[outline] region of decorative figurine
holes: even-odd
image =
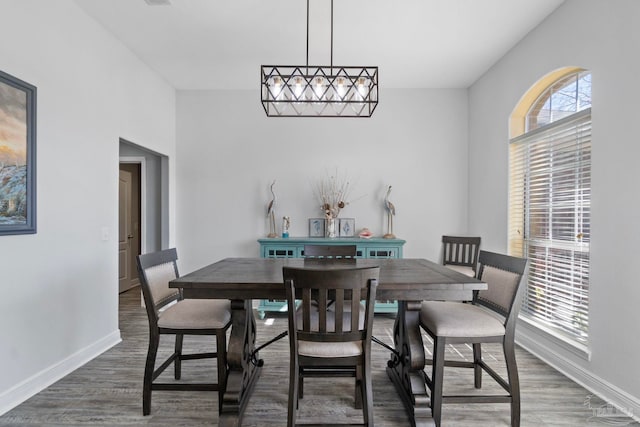
[[[395,216],[395,207],[393,203],[389,200],[389,196],[392,188],[393,187],[389,186],[386,194],[384,202],[388,217],[387,225],[388,231],[382,238],[393,239],[396,237],[393,233],[393,216]]]
[[[270,187],[270,191],[272,195],[272,200],[268,203],[267,210],[267,216],[269,219],[269,224],[270,230],[267,236],[269,238],[273,238],[277,237],[276,231],[275,220],[275,213],[276,197],[273,188],[276,181],[274,180]]]
[[[289,236],[290,221],[290,217],[288,216],[284,216],[283,219],[283,226],[282,237],[284,238],[288,238]]]

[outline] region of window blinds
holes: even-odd
[[[529,258],[528,281],[521,314],[536,323],[552,328],[568,338],[584,344],[588,334],[590,211],[591,185],[591,110],[590,108],[510,140],[509,249],[511,254]]]

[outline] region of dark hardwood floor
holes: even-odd
[[[153,393],[151,415],[142,417],[142,378],[148,338],[146,313],[140,305],[139,290],[135,289],[120,295],[120,326],[123,342],[98,357],[17,407],[0,417],[0,425],[63,426],[81,426],[92,425],[217,426],[216,397],[215,392],[189,392],[157,391]],[[522,382],[522,426],[572,426],[631,423],[629,419],[609,419],[597,410],[605,406],[604,402],[523,350],[519,349],[516,353]],[[288,341],[283,339],[260,352],[266,363],[244,417],[243,426],[282,426],[286,424],[286,410],[288,379]],[[355,422],[361,419],[361,412],[353,408],[353,379],[305,380],[305,398],[301,401],[299,414],[301,422],[334,417]],[[373,375],[375,425],[382,427],[408,426],[409,422],[403,406],[384,370],[388,351],[374,344],[373,365],[378,366]],[[509,426],[509,405],[501,404],[481,405],[444,405],[443,410],[443,426]],[[474,392],[472,370],[450,369],[445,372],[445,392]],[[201,380],[205,377],[213,378],[216,366],[210,361],[186,361],[183,366],[183,379]],[[282,316],[258,320],[259,344],[286,329],[286,318]],[[377,315],[373,333],[379,338],[391,344],[393,318]],[[185,339],[185,348],[197,350],[210,348],[207,337]],[[449,358],[471,358],[471,352],[466,346],[448,348]],[[486,346],[500,373],[504,373],[501,353],[498,347]],[[168,339],[160,343],[167,354],[173,344]],[[490,379],[486,378],[483,384],[489,390],[495,387]],[[172,375],[169,368],[166,375]]]

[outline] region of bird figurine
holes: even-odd
[[[385,209],[387,210],[387,229],[388,227],[387,233],[382,238],[393,239],[396,237],[393,233],[393,216],[395,216],[395,207],[393,203],[389,200],[389,196],[391,192],[392,186],[389,186],[384,200]]]
[[[273,189],[276,182],[275,179],[270,186],[270,191],[272,195],[272,199],[267,206],[267,216],[269,219],[269,225],[270,229],[269,233],[266,237],[273,238],[277,237],[276,231],[275,220],[275,215],[276,197]]]

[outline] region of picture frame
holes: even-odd
[[[355,218],[339,218],[339,237],[353,237],[355,234]]]
[[[37,88],[32,85],[0,70],[0,235],[36,234],[36,108]]]
[[[321,218],[309,218],[309,237],[325,237],[325,219]]]

